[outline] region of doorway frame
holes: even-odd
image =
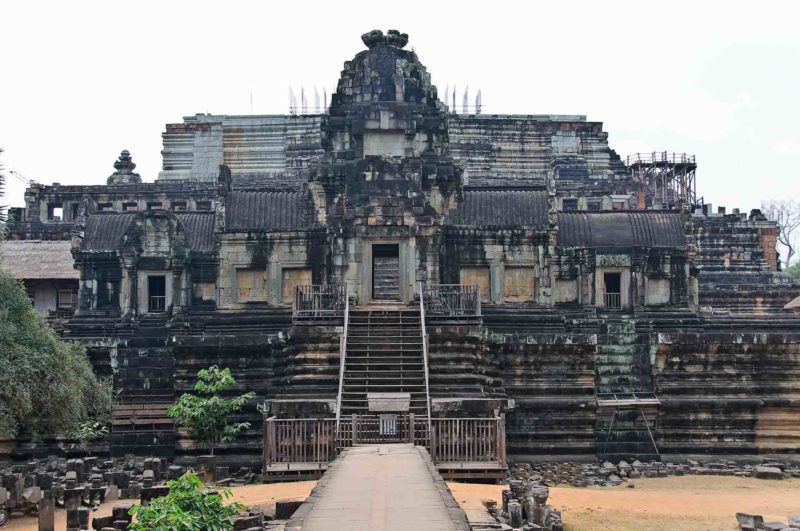
[[[414,297],[414,286],[408,280],[414,280],[416,273],[415,249],[410,239],[390,238],[363,238],[360,243],[362,254],[360,267],[362,272],[359,279],[360,288],[359,299],[368,303],[375,301],[373,297],[373,284],[372,280],[373,270],[373,245],[398,245],[399,251],[399,265],[400,299],[398,303],[407,305]],[[408,279],[411,273],[412,278]]]

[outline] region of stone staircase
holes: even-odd
[[[646,344],[640,344],[639,339],[647,340],[647,336],[638,336],[636,328],[637,323],[636,319],[621,316],[605,316],[599,324],[600,328],[598,336],[597,353],[595,361],[595,382],[597,393],[624,393],[652,391],[653,387],[648,348]]]
[[[595,388],[599,398],[610,401],[619,398],[632,398],[634,393],[641,398],[655,398],[649,350],[649,334],[637,333],[637,319],[629,316],[611,314],[600,316],[597,350],[595,358]],[[601,457],[615,462],[621,459],[659,459],[639,408],[627,406],[599,407],[597,413],[595,431],[597,452]],[[643,408],[650,424],[650,429],[654,430],[653,422],[656,416],[652,407]]]
[[[174,403],[174,378],[175,364],[172,348],[169,344],[169,335],[166,316],[142,318],[134,335],[116,348],[117,368],[114,378],[119,391],[112,406],[112,427],[110,437],[112,456],[120,456],[130,453],[138,455],[155,455],[171,457],[174,451],[176,438],[173,419],[167,415],[166,409]]]
[[[407,392],[411,395],[410,411],[419,415],[427,415],[427,395],[425,385],[422,334],[419,310],[405,309],[356,309],[350,311],[349,317],[341,411],[342,415],[368,413],[367,393]]]

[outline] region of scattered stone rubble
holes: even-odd
[[[0,506],[14,513],[38,513],[41,530],[54,530],[54,512],[57,506],[67,509],[67,531],[88,529],[90,508],[95,508],[101,503],[118,499],[137,499],[142,505],[169,492],[166,481],[179,478],[188,468],[169,464],[166,459],[128,456],[122,458],[107,460],[91,457],[80,459],[68,459],[51,456],[45,459],[0,468]],[[127,530],[131,520],[127,513],[134,503],[114,506],[112,516],[93,518],[92,527],[98,531]],[[229,467],[217,466],[215,472],[216,484],[220,486],[243,485],[257,480],[256,472],[247,467],[242,467],[232,474]],[[260,511],[239,515],[235,530],[263,529],[264,516]]]
[[[737,513],[736,517],[741,531],[791,531],[800,529],[800,516],[793,515],[788,517],[788,525],[778,521],[764,522],[762,515],[754,515],[743,513]]]
[[[549,486],[565,484],[575,487],[602,486],[617,486],[631,479],[692,475],[708,475],[746,477],[752,477],[760,479],[782,479],[790,477],[800,478],[800,464],[787,462],[767,461],[760,465],[743,464],[728,460],[719,460],[702,463],[692,460],[682,463],[677,463],[652,461],[644,463],[634,459],[629,463],[623,460],[616,464],[607,461],[600,463],[576,463],[572,462],[550,463],[518,464],[512,469],[511,475],[512,479],[529,480]]]
[[[549,489],[542,481],[541,476],[535,474],[529,464],[519,464],[514,468],[515,478],[509,481],[509,490],[502,491],[502,507],[499,511],[497,506],[493,504],[486,506],[490,513],[502,524],[506,524],[512,528],[527,531],[537,530],[560,531],[564,529],[560,512],[546,504],[549,494]]]

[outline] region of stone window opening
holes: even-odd
[[[187,209],[187,202],[185,201],[173,201],[171,204],[172,210],[178,212],[186,211]]]
[[[138,211],[138,204],[135,202],[127,202],[122,204],[122,207],[123,211],[128,212],[134,212]]]
[[[605,307],[612,309],[621,309],[621,274],[617,272],[604,272],[605,298]]]
[[[48,205],[48,220],[55,221],[62,221],[64,218],[64,209],[62,203],[52,203]]]
[[[196,202],[196,206],[197,210],[201,210],[203,211],[207,210],[211,210],[211,201],[198,201]]]
[[[148,210],[161,209],[163,208],[162,202],[158,201],[156,202],[148,202],[147,204],[147,208]]]
[[[98,203],[98,210],[102,212],[108,212],[113,211],[113,204],[109,202],[105,202],[107,203]]]
[[[166,309],[166,279],[164,275],[151,275],[147,277],[148,283],[148,313],[163,313]]]
[[[578,199],[571,198],[569,199],[562,199],[562,210],[566,212],[573,211],[578,211]]]

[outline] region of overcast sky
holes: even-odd
[[[334,90],[343,62],[364,48],[359,35],[374,28],[405,31],[442,95],[446,86],[482,90],[485,113],[580,114],[604,123],[611,147],[623,156],[638,151],[665,150],[697,154],[699,191],[712,204],[749,209],[770,198],[800,198],[800,2],[577,2],[415,2],[216,1],[47,2],[6,0],[2,4],[2,82],[0,86],[0,147],[5,149],[0,162],[30,178],[48,184],[101,184],[113,170],[112,165],[121,148],[130,150],[144,180],[153,181],[160,170],[163,126],[195,113],[246,114],[252,109],[256,114],[287,113],[289,86]],[[21,205],[24,185],[9,176],[6,204]]]

